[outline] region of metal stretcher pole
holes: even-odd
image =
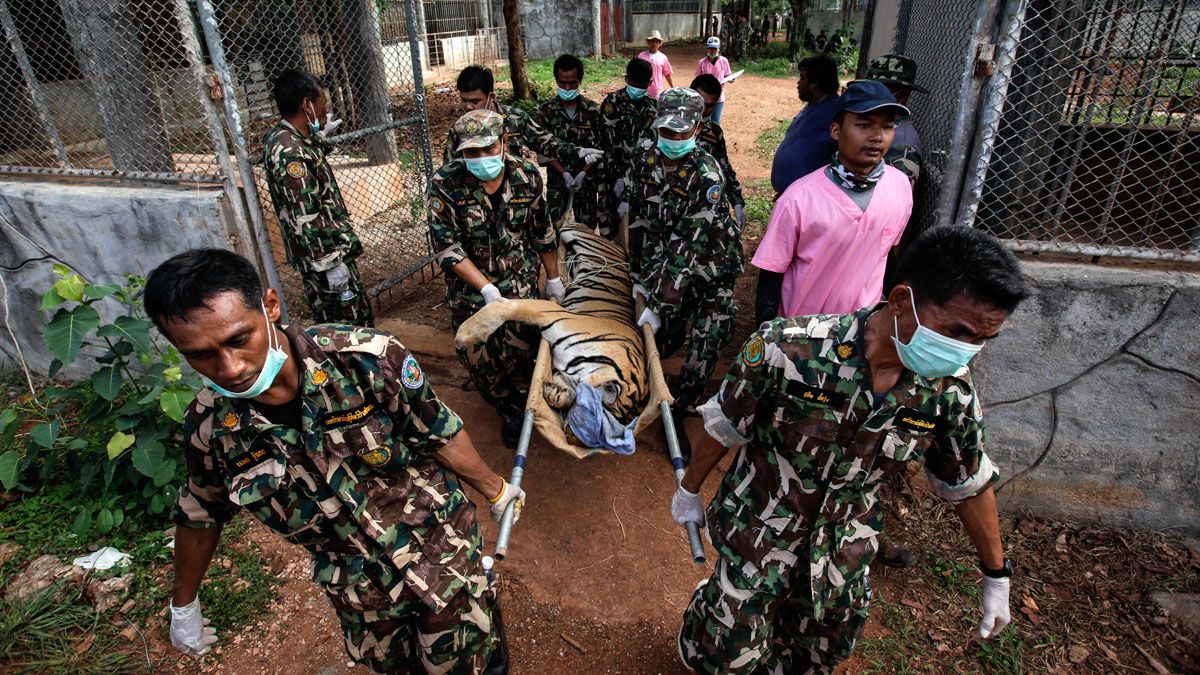
[[[684,466],[669,401],[663,400],[658,403],[665,433],[668,450],[674,472],[677,488],[681,482],[684,474]],[[700,566],[706,564],[706,558],[697,523],[688,523],[686,528],[693,561]],[[645,323],[642,328],[646,349],[647,360],[651,369],[661,371],[661,365],[652,328]],[[642,305],[639,298],[637,305],[640,309]],[[661,377],[661,372],[650,375]]]
[[[549,365],[551,350],[549,343],[542,339],[534,370],[534,378],[531,383],[513,467],[509,482],[511,487],[520,488],[523,476],[526,459],[533,431],[534,413],[532,400],[535,394],[541,395],[535,388],[541,380],[539,376]],[[505,559],[515,518],[516,501],[514,499],[507,507],[500,522],[495,551],[495,558],[500,561]]]

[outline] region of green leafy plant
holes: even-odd
[[[144,316],[139,295],[145,279],[127,275],[124,284],[91,284],[64,265],[55,265],[56,282],[42,297],[42,309],[55,311],[44,330],[44,341],[54,358],[47,374],[53,379],[66,367],[89,357],[96,366],[85,379],[70,387],[49,387],[44,390],[45,409],[33,413],[9,409],[0,411],[0,486],[7,490],[32,491],[54,471],[73,472],[88,499],[82,499],[71,529],[82,538],[93,533],[106,534],[120,528],[128,516],[148,514],[161,517],[173,503],[181,468],[171,449],[178,446],[180,424],[198,383],[183,374],[181,358],[174,348],[159,346],[151,336],[152,323]],[[107,304],[119,304],[123,311],[111,321],[104,321],[97,305],[107,298]]]

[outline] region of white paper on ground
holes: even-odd
[[[118,565],[128,565],[131,560],[131,556],[112,547],[104,547],[86,556],[78,557],[73,561],[73,565],[81,567],[85,569],[106,570]]]

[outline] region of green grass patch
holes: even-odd
[[[50,587],[21,600],[7,597],[0,601],[0,671],[8,673],[104,673],[131,672],[143,669],[145,665],[138,663],[128,642],[118,637],[90,606],[77,601],[72,590],[60,584]]]
[[[768,161],[772,160],[777,149],[784,137],[788,128],[791,123],[792,119],[786,119],[778,122],[773,126],[763,130],[758,136],[755,141],[756,151],[761,157]]]
[[[797,77],[797,72],[791,61],[785,57],[773,57],[771,58],[753,58],[739,62],[735,68],[735,71],[745,69],[746,74],[772,78],[791,79]]]
[[[526,70],[530,85],[539,100],[535,101],[521,101],[507,100],[506,103],[514,104],[532,114],[547,99],[556,95],[557,86],[553,72],[553,58],[526,61]],[[585,88],[591,85],[622,80],[628,60],[622,57],[597,60],[587,58],[583,59],[585,73],[583,84]],[[497,82],[509,82],[511,79],[509,67],[505,64],[496,70],[495,77]]]
[[[745,209],[747,220],[747,224],[743,233],[743,239],[758,239],[764,235],[774,206],[773,193],[769,180],[763,179],[757,179],[743,184],[743,195],[746,202]]]

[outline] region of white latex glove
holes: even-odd
[[[647,306],[637,321],[638,327],[649,324],[655,334],[661,327],[661,318]]]
[[[350,279],[350,272],[345,262],[325,271],[327,283],[331,291],[341,291],[345,290],[349,287]]]
[[[684,527],[689,523],[704,524],[704,510],[699,495],[688,491],[680,485],[672,499],[671,514],[676,523]]]
[[[996,579],[984,576],[983,583],[982,608],[983,616],[978,628],[978,636],[983,639],[987,639],[997,635],[1010,623],[1010,578],[1002,578]]]
[[[494,284],[489,283],[480,290],[485,302],[485,305],[489,305],[495,302],[507,302],[508,300],[502,296],[500,292]]]
[[[573,181],[574,186],[573,191],[578,191],[582,187],[587,175],[585,171],[580,171],[574,174]]]
[[[489,500],[491,517],[496,523],[500,522],[509,503],[515,500],[514,515],[513,522],[516,523],[519,517],[525,501],[525,493],[520,487],[516,487],[505,481],[503,481],[502,491],[493,499]]]
[[[215,629],[209,626],[209,620],[203,618],[198,597],[184,607],[171,606],[171,623],[169,633],[172,644],[181,651],[198,655],[206,654],[217,639]]]
[[[644,299],[647,300],[649,299],[649,295],[645,288],[638,284],[634,284],[632,291],[632,296],[636,305],[639,295]]]
[[[618,179],[614,184],[613,192],[616,197],[620,198],[623,194],[625,186],[625,182],[624,179]]]
[[[617,213],[618,217],[624,216],[628,213],[629,209],[629,202],[621,202],[617,209]]]
[[[325,123],[322,126],[321,131],[324,135],[329,136],[335,135],[336,131],[342,124],[344,120],[332,118],[332,113],[328,113]]]
[[[736,220],[740,228],[744,228],[746,224],[746,218],[743,205],[735,205],[733,208]]]
[[[560,277],[556,277],[547,280],[545,289],[547,295],[555,300],[561,305],[565,297],[565,287]]]
[[[578,154],[579,158],[584,160],[586,165],[590,166],[600,159],[604,154],[604,152],[600,150],[592,148],[578,148]]]

